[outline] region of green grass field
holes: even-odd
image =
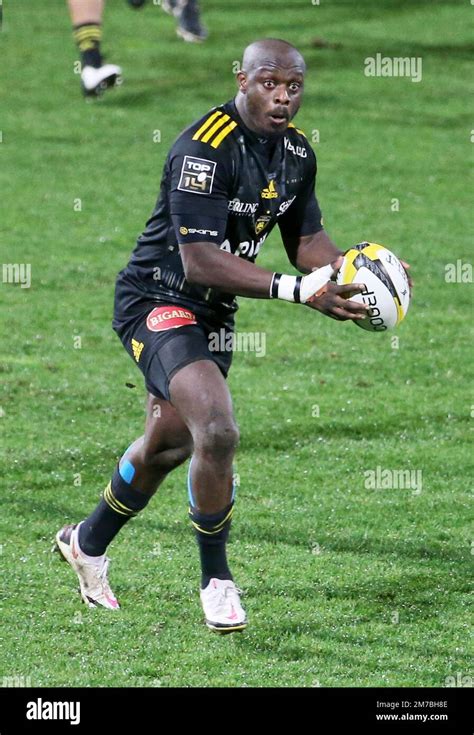
[[[469,512],[472,451],[466,443],[473,419],[471,328],[473,283],[446,283],[445,265],[471,262],[466,236],[473,223],[466,165],[471,154],[472,118],[467,109],[471,6],[460,0],[342,2],[201,0],[211,35],[202,47],[177,40],[172,19],[151,3],[134,13],[123,0],[107,0],[104,46],[108,59],[124,66],[125,83],[96,104],[83,101],[73,67],[76,55],[64,0],[23,0],[15,6],[6,0],[1,44],[4,94],[0,117],[0,150],[2,263],[31,264],[31,288],[1,282],[2,387],[0,396],[3,461],[0,522],[1,610],[0,677],[29,677],[32,686],[261,686],[302,687],[444,686],[448,676],[473,675],[468,643],[468,596],[472,554]],[[252,624],[244,634],[221,638],[208,632],[200,620],[198,554],[187,517],[186,466],[173,473],[142,517],[130,523],[110,548],[111,580],[124,609],[118,615],[82,607],[73,574],[49,549],[59,526],[83,518],[95,504],[120,454],[142,430],[145,403],[141,375],[110,328],[114,281],[152,209],[167,149],[182,128],[234,94],[232,67],[247,43],[261,36],[283,37],[301,48],[309,67],[306,96],[298,121],[311,139],[317,129],[318,190],[328,232],[342,248],[364,239],[385,243],[411,263],[416,291],[408,318],[395,333],[372,335],[293,305],[241,299],[238,330],[266,333],[266,357],[236,353],[229,381],[242,436],[236,462],[240,485],[229,555]],[[422,57],[423,79],[365,77],[364,58],[376,55]],[[422,472],[422,489],[369,489],[364,472],[378,468]],[[265,245],[258,264],[273,270],[292,272],[276,231]],[[314,38],[324,39],[330,46],[316,48]]]

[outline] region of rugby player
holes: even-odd
[[[73,34],[80,53],[81,63],[81,83],[84,94],[89,97],[99,96],[107,89],[121,82],[122,68],[115,64],[104,63],[101,47],[102,33],[102,19],[106,0],[68,0],[70,15],[73,26]],[[197,0],[162,0],[161,5],[162,9],[176,18],[177,22],[176,33],[184,40],[190,42],[203,42],[207,37],[207,30],[202,24],[200,18],[200,9]],[[129,5],[134,8],[141,8],[147,0],[128,0]]]
[[[365,289],[363,284],[338,286],[331,280],[342,261],[341,252],[325,233],[315,192],[316,158],[304,134],[292,122],[302,101],[306,65],[297,48],[282,40],[264,39],[247,46],[237,78],[237,97],[205,114],[178,137],[166,158],[158,201],[125,269],[117,277],[113,326],[124,346],[143,373],[148,394],[148,406],[144,433],[124,452],[97,507],[80,524],[64,526],[56,535],[57,546],[79,577],[82,599],[88,606],[120,607],[109,583],[106,549],[121,528],[144,508],[168,474],[191,456],[188,477],[189,514],[199,547],[202,572],[200,595],[207,627],[219,632],[242,630],[248,621],[227,561],[226,544],[234,508],[233,459],[239,437],[226,380],[233,352],[211,350],[209,335],[224,330],[226,335],[233,330],[237,296],[259,299],[277,298],[296,304],[287,308],[299,309],[303,305],[337,320],[364,319],[367,308],[349,299],[351,294]],[[289,260],[304,275],[296,276],[270,272],[254,264],[257,255],[274,226],[278,225]]]

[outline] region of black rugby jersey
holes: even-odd
[[[322,229],[321,214],[315,195],[316,157],[304,134],[292,124],[278,142],[260,138],[245,126],[237,111],[234,100],[212,110],[184,131],[173,144],[164,166],[159,197],[153,212],[137,242],[128,265],[119,275],[120,291],[120,312],[124,314],[144,301],[179,304],[208,319],[230,325],[237,307],[234,295],[186,282],[179,247],[181,243],[203,241],[218,244],[219,248],[253,262],[269,234],[277,223],[283,236],[288,233],[294,236],[312,234]]]

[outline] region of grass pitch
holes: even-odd
[[[125,2],[108,0],[103,45],[109,60],[124,65],[125,84],[98,103],[84,103],[73,70],[76,57],[64,0],[23,1],[15,6],[5,3],[1,45],[7,96],[1,112],[2,262],[31,265],[31,288],[2,281],[2,386],[0,395],[3,460],[0,524],[1,606],[1,677],[24,677],[33,686],[445,686],[447,676],[468,675],[468,573],[473,559],[468,518],[472,451],[466,446],[474,412],[469,391],[472,355],[468,348],[472,301],[466,234],[472,222],[466,177],[472,121],[465,107],[468,81],[470,6],[461,2],[299,2],[202,1],[211,38],[199,47],[177,40],[172,19],[151,3],[136,13]],[[186,515],[185,466],[173,473],[142,517],[130,523],[111,547],[111,581],[124,608],[118,615],[82,607],[72,572],[50,553],[51,540],[60,525],[83,518],[95,504],[121,452],[142,430],[144,415],[142,378],[110,328],[114,280],[152,209],[167,148],[185,125],[234,95],[233,66],[247,43],[261,36],[284,37],[302,50],[309,66],[306,97],[297,122],[315,142],[319,165],[318,192],[329,234],[343,248],[363,239],[384,243],[411,263],[416,293],[407,319],[395,333],[373,335],[293,305],[241,299],[238,329],[266,334],[266,355],[236,353],[229,381],[242,436],[236,463],[240,486],[229,556],[252,624],[244,634],[219,638],[203,628],[198,595],[198,554]],[[365,77],[364,59],[377,55],[423,58],[423,79]],[[414,471],[422,486],[371,489],[367,479],[376,469]],[[257,261],[268,269],[292,272],[275,231]],[[457,283],[446,282],[447,264],[458,268]]]

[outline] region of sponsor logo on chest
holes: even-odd
[[[249,216],[255,214],[258,208],[258,202],[245,202],[241,201],[237,198],[228,201],[228,211],[240,215],[245,215]]]
[[[305,147],[301,146],[295,146],[290,142],[288,138],[285,137],[284,142],[285,147],[289,152],[302,158],[307,158],[307,151]]]
[[[285,213],[286,211],[290,206],[296,198],[295,194],[292,198],[280,204],[280,205],[279,209],[277,213],[277,217],[278,217]]]

